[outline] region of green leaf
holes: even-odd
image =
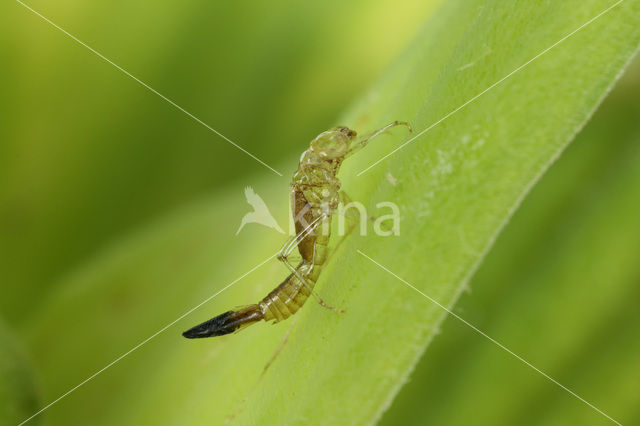
[[[0,321],[0,425],[18,424],[38,410],[39,398],[30,364],[27,360],[25,352],[17,343],[4,324]],[[33,424],[39,424],[41,419]]]
[[[637,308],[640,292],[637,260],[640,256],[640,229],[637,218],[640,210],[640,123],[637,119],[640,114],[640,62],[637,61],[576,140],[536,186],[515,215],[472,280],[472,292],[461,298],[455,311],[624,425],[635,424],[640,414],[638,399],[640,392],[638,356],[640,352],[640,312]],[[438,336],[389,411],[384,415],[382,424],[420,425],[426,417],[434,424],[458,425],[473,424],[595,424],[606,424],[606,419],[548,381],[454,319],[447,319]]]
[[[401,237],[352,236],[339,248],[318,282],[317,290],[327,302],[347,310],[342,315],[326,310],[311,301],[290,321],[273,326],[257,325],[231,336],[194,342],[182,340],[178,332],[229,308],[259,300],[286,275],[283,266],[271,261],[77,390],[47,412],[55,425],[90,421],[95,424],[219,424],[230,418],[242,424],[273,423],[359,424],[375,421],[393,399],[445,316],[442,310],[355,252],[358,248],[445,306],[452,306],[486,252],[523,197],[590,116],[635,51],[640,40],[640,5],[625,1],[531,63],[362,176],[355,175],[408,139],[402,130],[377,140],[343,166],[344,187],[353,199],[365,202],[374,216],[377,202],[394,201],[402,212]],[[239,187],[178,214],[117,245],[73,276],[30,325],[31,347],[45,376],[49,398],[57,397],[277,251],[284,238],[270,230],[254,228],[233,237],[239,220],[247,210]],[[613,3],[598,1],[567,1],[542,4],[476,1],[449,1],[430,20],[408,51],[372,90],[345,115],[344,123],[361,131],[369,131],[395,119],[409,120],[417,131],[430,126],[584,24]],[[262,174],[251,183],[270,205],[278,203],[282,220],[287,198],[287,181]],[[290,334],[267,372],[260,374],[290,329]]]

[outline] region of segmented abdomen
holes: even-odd
[[[312,209],[302,190],[294,193],[293,213],[295,220],[296,235],[309,231],[298,243],[297,247],[302,259],[295,271],[306,281],[306,285],[294,272],[290,275],[277,287],[266,296],[259,304],[264,316],[264,320],[278,322],[286,319],[295,314],[304,304],[311,294],[313,288],[327,259],[328,253],[328,244],[330,232],[330,218],[326,218],[319,223],[316,222],[317,212]],[[311,224],[319,225],[312,229],[308,229]],[[301,218],[297,213],[303,212]]]
[[[264,320],[278,322],[286,319],[293,315],[302,307],[309,297],[319,275],[321,269],[320,265],[312,265],[302,261],[297,268],[301,275],[306,276],[308,287],[294,274],[289,275],[281,284],[268,294],[259,304],[264,316]]]

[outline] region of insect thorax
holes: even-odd
[[[338,194],[341,184],[336,174],[340,165],[333,161],[321,161],[313,163],[301,163],[299,169],[294,175],[292,183],[292,190],[303,192],[305,200],[316,210],[322,206],[329,209],[336,209],[338,202]]]

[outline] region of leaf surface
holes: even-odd
[[[444,311],[357,253],[359,249],[443,305],[452,306],[498,234],[532,186],[585,123],[636,50],[640,39],[640,3],[626,0],[364,174],[356,174],[409,138],[398,129],[374,142],[345,164],[341,175],[350,198],[364,202],[375,216],[378,202],[391,201],[399,206],[402,216],[400,237],[352,236],[336,251],[316,287],[325,300],[348,311],[343,316],[310,302],[292,320],[275,326],[255,325],[236,335],[194,342],[181,340],[179,331],[230,308],[259,300],[287,274],[276,261],[268,263],[145,345],[49,411],[56,423],[65,424],[91,419],[95,424],[220,424],[229,419],[242,424],[360,424],[375,421],[392,400],[444,318]],[[124,241],[69,279],[66,290],[57,295],[31,327],[32,348],[38,355],[52,397],[71,387],[277,251],[284,238],[271,230],[254,228],[235,238],[236,225],[247,209],[237,187]],[[600,1],[528,2],[524,3],[477,1],[449,1],[433,16],[407,52],[368,93],[347,112],[342,122],[362,132],[375,129],[393,120],[408,120],[417,131],[427,128],[568,35],[614,3]],[[282,223],[287,197],[286,180],[260,176],[256,189],[269,203],[284,207],[278,213]],[[289,337],[263,378],[260,373],[290,328]],[[62,360],[74,370],[58,368]]]

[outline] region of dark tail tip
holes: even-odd
[[[232,333],[236,329],[228,327],[228,319],[233,313],[233,311],[228,311],[196,326],[182,333],[183,336],[190,339],[197,338],[201,338],[224,335]]]
[[[234,332],[246,325],[253,323],[262,319],[263,315],[261,311],[257,305],[253,305],[236,311],[228,311],[196,326],[182,333],[184,337],[192,339],[226,335]]]

